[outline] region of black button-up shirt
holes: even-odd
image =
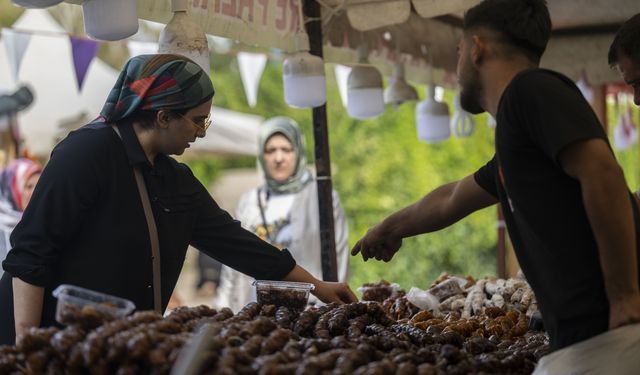
[[[42,322],[44,326],[53,324],[56,302],[50,292],[60,284],[68,283],[129,299],[136,304],[137,309],[153,309],[151,245],[146,221],[132,167],[139,167],[146,183],[159,235],[161,262],[162,306],[166,306],[181,270],[187,248],[190,244],[219,261],[256,278],[263,279],[281,279],[293,269],[295,262],[287,250],[281,251],[242,228],[240,223],[219,207],[188,167],[165,155],[157,155],[153,167],[148,161],[130,123],[119,126],[122,139],[106,124],[90,124],[71,134],[53,150],[52,156],[39,181],[22,219],[11,236],[12,248],[2,265],[6,272],[0,284],[0,345],[6,329],[13,332],[13,304],[10,299],[11,277],[17,277],[31,284],[45,287],[45,295]]]

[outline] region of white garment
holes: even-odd
[[[533,375],[599,375],[604,374],[627,375],[634,375],[640,373],[640,324],[632,324],[614,329],[554,352],[541,358],[537,365]]]
[[[1,265],[2,261],[6,258],[7,254],[11,248],[9,239],[11,233],[21,218],[22,213],[14,210],[7,201],[0,201],[0,279],[4,272]]]
[[[267,201],[264,187],[253,189],[243,194],[236,210],[236,217],[244,227],[266,240],[263,221],[258,203],[258,191],[259,191],[270,235],[275,246],[288,249],[298,264],[307,270],[316,278],[322,279],[321,253],[317,186],[315,180],[307,184],[300,192],[294,194],[272,195]],[[252,285],[253,279],[226,266],[223,266],[217,295],[214,305],[219,308],[227,306],[236,312],[248,303],[255,300],[255,291]],[[347,280],[349,255],[348,242],[348,230],[344,212],[337,193],[333,191],[333,201],[337,265],[338,267],[338,280],[343,282]],[[310,302],[317,303],[317,299],[311,295]]]

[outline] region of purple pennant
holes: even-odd
[[[97,54],[99,42],[94,40],[70,36],[74,65],[77,81],[79,91],[81,91],[86,73],[91,62]]]

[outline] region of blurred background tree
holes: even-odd
[[[473,172],[489,160],[493,153],[493,131],[486,126],[486,116],[476,116],[476,131],[470,138],[449,140],[437,145],[427,145],[418,141],[415,126],[415,103],[407,103],[394,110],[390,108],[381,116],[372,120],[360,121],[349,117],[341,102],[332,65],[327,64],[328,115],[330,144],[334,189],[340,194],[349,222],[349,242],[352,246],[369,228],[390,213],[412,203],[437,186],[463,177]],[[374,261],[364,262],[359,258],[352,258],[350,284],[355,288],[363,284],[385,278],[407,288],[413,285],[425,287],[443,271],[461,274],[470,274],[477,277],[495,274],[496,208],[490,208],[470,216],[451,228],[435,233],[406,240],[400,253],[388,264]],[[213,56],[212,79],[217,93],[213,103],[218,106],[268,117],[279,115],[291,116],[300,124],[306,137],[308,158],[312,163],[314,146],[310,111],[291,108],[284,103],[282,89],[281,61],[270,59],[261,81],[257,106],[251,109],[247,104],[234,56]],[[446,90],[445,100],[451,103],[453,92]]]

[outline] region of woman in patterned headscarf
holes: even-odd
[[[174,55],[144,55],[132,58],[125,66],[109,96],[100,116],[95,121],[72,133],[55,148],[32,197],[32,201],[12,235],[13,247],[3,264],[5,273],[0,283],[0,345],[13,343],[16,332],[19,336],[32,326],[50,326],[54,323],[56,301],[51,297],[52,290],[62,284],[71,284],[132,300],[139,310],[153,309],[163,313],[179,275],[187,248],[191,245],[225,264],[256,278],[310,282],[316,285],[316,296],[325,301],[352,301],[356,298],[345,284],[321,282],[297,265],[288,251],[281,251],[241,228],[240,224],[219,207],[188,167],[175,161],[170,155],[180,155],[193,141],[206,135],[214,90],[208,75],[189,59]],[[159,247],[153,246],[156,231]],[[145,190],[149,198],[141,198]]]
[[[243,194],[239,201],[236,211],[236,217],[244,227],[278,248],[287,248],[298,263],[316,277],[322,278],[321,251],[317,186],[313,176],[306,163],[305,150],[302,133],[296,122],[286,117],[273,117],[261,125],[258,142],[259,151],[258,158],[266,183]],[[251,278],[227,267],[222,268],[219,292],[215,303],[219,306],[229,306],[235,311],[255,298],[248,287],[252,282]],[[344,212],[337,193],[333,191],[333,205],[338,278],[342,282],[347,280],[349,255],[348,242],[348,230]]]

